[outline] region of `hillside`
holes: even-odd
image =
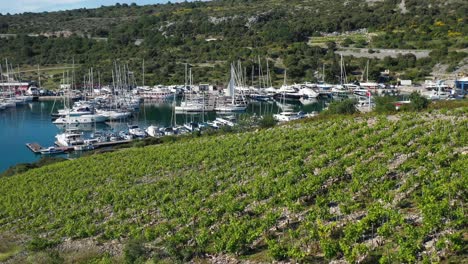
[[[314,119],[246,133],[207,136],[154,146],[117,151],[59,163],[32,170],[24,174],[0,179],[0,259],[11,263],[63,261],[67,263],[86,262],[100,263],[160,261],[167,263],[192,261],[196,263],[249,261],[253,263],[274,261],[327,262],[331,260],[345,260],[349,262],[389,263],[466,260],[467,216],[465,211],[468,162],[468,107],[451,108],[418,113],[401,113],[389,116],[379,115],[340,116]]]
[[[453,1],[433,0],[429,1],[405,0],[402,8],[402,1],[388,0],[381,1],[349,0],[330,1],[286,0],[220,0],[216,1],[141,6],[135,5],[118,5],[93,9],[81,9],[58,12],[29,13],[0,16],[0,33],[7,34],[0,38],[0,58],[8,58],[15,66],[70,64],[73,60],[80,65],[77,81],[91,67],[102,72],[103,81],[111,82],[110,72],[113,61],[118,60],[129,64],[141,84],[142,60],[146,61],[147,83],[159,83],[170,84],[183,82],[183,63],[191,63],[195,82],[226,83],[230,62],[243,60],[248,76],[260,57],[265,71],[266,65],[265,59],[269,59],[274,83],[281,84],[283,71],[287,68],[290,81],[314,81],[321,78],[322,66],[326,66],[325,78],[330,82],[336,82],[340,76],[339,57],[334,51],[339,47],[360,48],[425,49],[430,51],[430,57],[419,59],[411,55],[385,60],[371,60],[371,79],[378,78],[380,72],[386,69],[399,73],[402,78],[423,79],[429,74],[436,63],[444,63],[450,66],[447,71],[451,72],[458,67],[467,54],[463,49],[468,48],[466,14],[468,4],[464,1]],[[348,72],[361,72],[368,59],[346,58]],[[53,79],[55,84],[60,83],[61,72],[51,77],[45,73],[42,79]],[[25,77],[37,77],[26,73]],[[257,78],[258,65],[254,72]],[[358,74],[349,79],[358,79]]]

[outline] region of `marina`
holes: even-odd
[[[63,82],[58,91],[46,93],[28,83],[14,82],[14,78],[7,76],[8,83],[3,83],[0,111],[2,124],[1,139],[6,147],[0,150],[5,158],[1,162],[0,171],[18,163],[35,161],[42,155],[61,155],[68,158],[79,157],[83,152],[100,148],[106,148],[150,137],[173,136],[237,126],[238,122],[248,123],[250,127],[257,125],[262,117],[270,115],[278,122],[286,122],[316,116],[331,100],[356,99],[356,107],[358,111],[369,112],[375,107],[374,96],[399,95],[400,91],[397,87],[365,81],[367,82],[348,84],[342,59],[342,76],[340,84],[328,84],[324,82],[288,84],[285,70],[283,86],[274,89],[268,76],[260,73],[258,82],[248,81],[240,62],[231,64],[227,86],[216,86],[208,84],[193,84],[192,70],[185,66],[185,83],[181,85],[173,85],[137,86],[129,69],[116,64],[112,72],[113,82],[107,85],[95,84],[93,70],[84,78],[81,89],[73,89],[69,72],[63,74]],[[431,100],[442,100],[456,98],[464,95],[464,89],[451,88],[442,81],[427,84],[421,94]],[[405,98],[401,98],[397,108],[406,102]],[[14,140],[9,140],[14,133]],[[27,148],[18,146],[26,144]],[[24,153],[28,148],[30,153]]]
[[[55,145],[56,135],[64,131],[65,126],[52,124],[51,113],[63,108],[63,102],[58,102],[51,101],[44,101],[30,102],[22,106],[0,110],[0,144],[4,147],[0,148],[0,171],[4,171],[9,167],[19,163],[34,162],[42,156],[39,151]],[[173,123],[173,101],[147,100],[142,102],[139,110],[133,114],[132,118],[121,122],[115,121],[93,124],[80,124],[75,126],[86,136],[98,131],[106,131],[113,133],[124,130],[128,130],[128,123],[136,124],[148,131],[153,129],[153,135],[162,135],[161,128],[170,134]],[[204,113],[175,113],[177,127],[194,122],[199,124],[204,122],[215,125],[221,123],[215,120],[218,117],[214,111]],[[244,113],[237,114],[237,116],[244,115],[250,116],[255,114],[259,115],[266,111],[277,113],[281,110],[275,102],[251,102]],[[327,101],[318,99],[314,104],[303,105],[298,102],[290,105],[297,111],[303,110],[308,112],[319,111],[325,106]],[[83,151],[72,151],[67,153],[55,154],[68,158],[75,158],[81,155]],[[93,143],[95,148],[101,148],[110,147],[116,144],[111,142]],[[26,147],[25,143],[36,143]],[[181,103],[179,98],[175,103]]]

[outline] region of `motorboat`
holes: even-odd
[[[74,150],[79,151],[85,151],[94,150],[94,145],[91,143],[86,143],[82,145],[76,145],[74,146]]]
[[[146,131],[141,128],[137,125],[128,125],[128,129],[129,133],[130,134],[138,138],[143,138],[147,136]]]
[[[165,128],[161,128],[160,130],[165,136],[169,136],[178,134],[178,132],[176,128],[171,127],[167,127]]]
[[[96,113],[103,116],[107,118],[107,120],[115,121],[116,120],[123,120],[129,118],[132,114],[133,113],[129,111],[111,110],[96,110]]]
[[[191,132],[199,131],[200,130],[199,125],[199,124],[195,122],[192,122],[184,124],[184,127]]]
[[[287,111],[289,112],[282,112],[278,114],[274,114],[273,117],[276,120],[280,122],[287,122],[300,119],[306,117],[305,113],[301,112],[291,112]]]
[[[104,116],[99,114],[87,114],[83,115],[79,114],[70,114],[72,113],[68,114],[64,117],[60,117],[53,121],[54,124],[70,124],[91,123],[101,123],[107,121],[107,117]]]
[[[161,131],[159,127],[152,125],[150,126],[145,130],[148,135],[152,137],[159,137],[164,135],[164,132]]]
[[[298,100],[303,96],[302,93],[299,92],[299,90],[292,86],[284,85],[277,91],[277,92],[274,97],[278,100]]]
[[[302,98],[310,99],[317,98],[319,95],[319,93],[318,93],[312,89],[308,87],[304,87],[300,89],[299,92],[302,96]]]
[[[83,134],[73,130],[68,130],[63,133],[59,134],[55,136],[57,140],[56,144],[63,147],[69,147],[77,145],[81,145],[84,144],[83,135]]]
[[[216,123],[221,125],[221,126],[225,125],[223,126],[228,126],[232,127],[236,124],[232,121],[234,120],[230,120],[226,118],[217,117],[215,120]]]
[[[50,155],[64,153],[64,149],[58,148],[52,146],[44,149],[39,150],[41,151],[39,152],[44,155]]]

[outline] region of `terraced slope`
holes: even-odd
[[[203,137],[170,144],[125,150],[59,163],[0,180],[0,237],[5,248],[0,247],[0,257],[13,263],[41,259],[58,259],[66,262],[95,260],[124,261],[117,256],[125,255],[125,260],[208,261],[223,261],[248,260],[256,262],[279,260],[316,261],[341,260],[391,263],[449,259],[458,260],[466,258],[466,194],[468,163],[468,106],[456,109],[382,116],[337,117],[289,124],[271,129],[245,133]]]

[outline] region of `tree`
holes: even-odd
[[[357,112],[357,110],[355,106],[356,102],[356,101],[352,99],[348,99],[340,102],[333,102],[329,105],[328,110],[324,113],[329,114],[353,114]]]
[[[379,113],[384,113],[395,112],[396,110],[394,103],[396,100],[396,98],[394,97],[387,96],[384,96],[380,97],[375,97],[374,101],[375,101],[376,106],[375,107],[375,111]]]
[[[409,98],[411,102],[406,108],[413,111],[419,111],[425,109],[429,104],[429,100],[418,93],[416,92],[414,92],[410,94]]]

